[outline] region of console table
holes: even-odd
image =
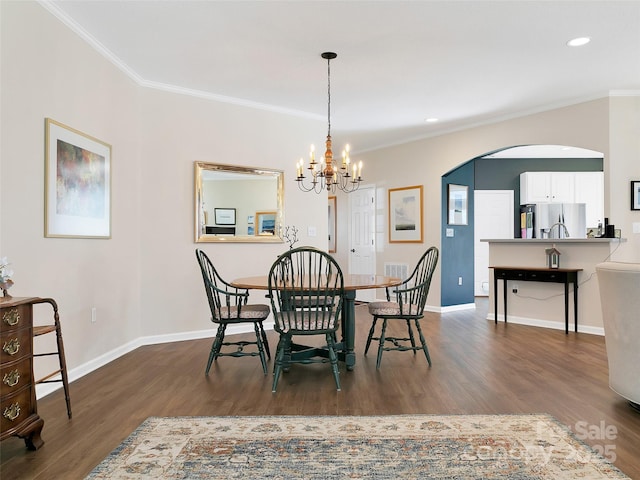
[[[546,268],[493,266],[494,274],[493,287],[494,285],[494,293],[495,323],[497,323],[498,315],[497,287],[499,278],[503,280],[504,322],[507,323],[507,285],[509,280],[562,283],[564,285],[565,315],[565,333],[568,334],[569,328],[569,284],[573,282],[574,304],[574,324],[575,332],[578,332],[578,283],[577,279],[578,273],[583,269],[570,269],[562,268],[554,269]]]

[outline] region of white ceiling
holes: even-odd
[[[640,0],[614,1],[504,1],[419,1],[266,1],[191,1],[41,0],[42,4],[102,52],[142,85],[327,120],[327,63],[319,55],[326,50],[339,54],[331,63],[331,115],[334,146],[350,141],[354,153],[618,93],[640,92]],[[588,35],[593,41],[584,47],[566,47],[568,39]],[[322,143],[326,130],[318,132],[317,144]],[[438,123],[425,123],[427,117],[439,117]]]

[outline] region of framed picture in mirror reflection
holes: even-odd
[[[214,208],[215,218],[215,225],[236,225],[236,208]]]
[[[273,211],[266,211],[264,212],[256,212],[255,216],[256,222],[256,229],[255,231],[256,235],[266,236],[270,236],[275,235],[276,220],[277,212]]]

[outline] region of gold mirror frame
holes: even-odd
[[[281,170],[233,165],[220,164],[197,161],[194,164],[194,177],[195,181],[194,196],[194,209],[195,243],[213,243],[217,242],[236,243],[283,243],[282,235],[284,222],[284,172]],[[258,202],[253,209],[238,212],[238,216],[243,215],[254,218],[254,234],[229,234],[222,228],[222,233],[214,234],[207,233],[207,216],[214,216],[214,208],[234,209],[236,205],[213,205],[208,207],[210,213],[206,210],[204,201],[205,193],[203,178],[205,175],[218,174],[221,180],[226,176],[241,178],[245,174],[248,180],[254,179],[261,180],[272,178],[276,183],[276,198],[263,203]],[[258,234],[257,227],[258,214],[268,213],[276,214],[272,235]],[[243,198],[254,198],[256,194],[252,191],[243,192]],[[272,208],[275,203],[276,209]]]

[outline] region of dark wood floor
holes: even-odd
[[[497,325],[486,320],[487,302],[481,299],[476,310],[443,314],[429,314],[423,323],[433,362],[429,369],[425,357],[407,352],[385,352],[380,371],[375,370],[375,354],[363,355],[363,348],[370,321],[366,306],[357,307],[357,365],[351,373],[341,368],[342,391],[337,393],[328,365],[296,366],[281,378],[277,394],[271,394],[271,375],[264,377],[258,358],[221,358],[208,377],[203,376],[211,340],[198,340],[142,347],[71,384],[73,420],[67,420],[62,392],[57,391],[39,401],[39,414],[45,421],[43,432],[44,446],[36,452],[27,452],[21,439],[11,438],[1,442],[1,479],[81,479],[145,419],[150,416],[447,414],[549,413],[573,430],[583,424],[590,427],[613,426],[617,432],[614,439],[585,439],[587,443],[596,446],[610,445],[609,451],[615,455],[615,465],[632,478],[640,479],[640,415],[608,388],[606,355],[603,337],[501,323]],[[276,335],[269,332],[270,344],[275,349]]]

